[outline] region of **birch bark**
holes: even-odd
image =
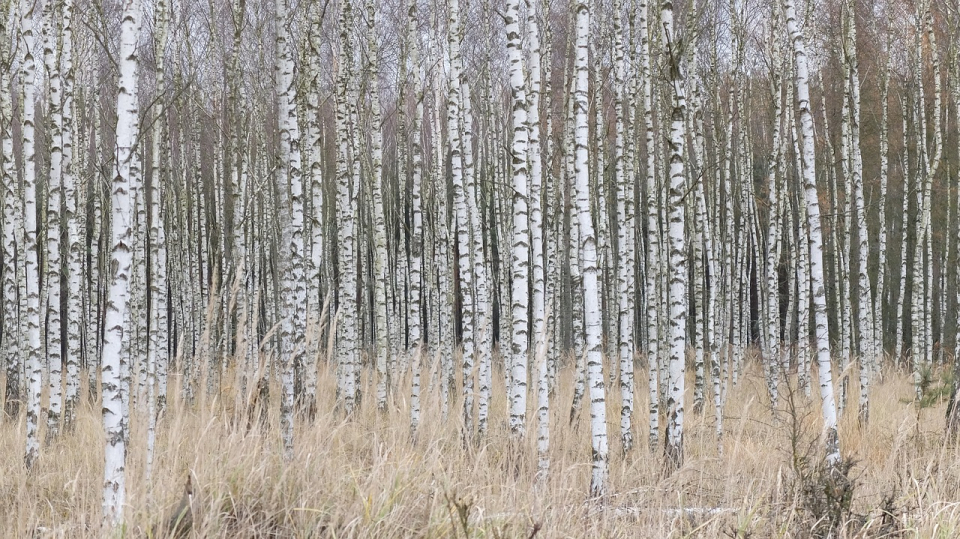
[[[654,156],[655,152],[650,59],[650,35],[648,17],[648,6],[646,0],[641,0],[639,7],[639,26],[641,46],[641,81],[643,97],[643,111],[645,132],[644,147],[646,158],[646,201],[647,223],[646,237],[647,243],[645,282],[647,328],[648,391],[649,395],[649,446],[652,451],[659,443],[659,418],[660,414],[658,384],[660,353],[659,283],[658,276],[660,269],[660,227],[657,213],[659,205],[657,198],[658,186]]]
[[[830,466],[836,466],[840,460],[840,451],[830,358],[822,252],[822,236],[820,223],[819,199],[817,194],[813,120],[810,108],[808,69],[805,39],[799,29],[793,0],[782,0],[782,6],[789,36],[792,43],[796,67],[797,106],[801,128],[803,177],[806,206],[810,232],[809,246],[810,250],[810,272],[813,295],[819,383],[825,434],[826,460]]]
[[[367,38],[367,52],[368,58],[367,71],[368,89],[371,105],[371,135],[372,184],[374,239],[373,274],[375,315],[374,322],[376,370],[377,374],[377,406],[380,411],[386,411],[389,377],[387,359],[388,353],[387,300],[386,293],[387,235],[385,221],[385,210],[383,188],[383,147],[382,118],[379,87],[379,49],[376,37],[376,11],[372,0],[366,2]]]
[[[157,418],[163,407],[158,407],[157,395],[159,389],[158,373],[165,373],[168,360],[167,349],[168,336],[167,289],[167,252],[164,222],[161,212],[163,196],[162,185],[168,174],[163,159],[165,116],[161,114],[152,127],[149,244],[151,267],[150,292],[150,330],[147,355],[148,394],[147,399],[148,426],[145,477],[148,484],[151,477],[156,436]],[[160,0],[156,3],[154,18],[154,42],[156,54],[156,86],[159,91],[164,88],[165,54],[169,8],[166,0]]]
[[[669,373],[667,407],[667,438],[665,453],[668,465],[676,469],[683,464],[683,427],[684,413],[687,292],[687,261],[684,232],[685,228],[685,188],[684,165],[685,122],[686,107],[683,66],[679,45],[678,35],[674,27],[673,0],[664,0],[661,10],[661,20],[672,89],[672,108],[670,117],[669,202],[668,210],[670,275],[669,298]]]
[[[125,498],[125,462],[126,450],[124,426],[121,410],[124,396],[121,392],[121,343],[127,318],[127,297],[132,265],[133,201],[130,194],[137,188],[140,171],[136,169],[135,144],[138,138],[138,44],[141,8],[139,0],[131,0],[125,4],[121,22],[119,91],[117,101],[116,153],[112,193],[110,281],[104,325],[104,341],[101,359],[103,398],[103,420],[106,439],[103,493],[103,514],[105,527],[114,528],[122,521]]]
[[[617,299],[617,325],[621,402],[620,426],[623,451],[628,453],[633,445],[632,420],[634,404],[634,327],[633,298],[635,291],[635,252],[634,175],[626,169],[632,162],[626,162],[624,157],[626,133],[626,110],[624,100],[626,85],[626,67],[624,57],[622,18],[622,0],[617,0],[614,4],[613,35],[615,63],[614,103],[616,118],[614,164],[617,195],[618,248]]]
[[[549,446],[549,397],[546,362],[547,332],[545,314],[544,238],[543,213],[543,167],[541,149],[540,99],[542,70],[541,65],[540,33],[538,20],[540,5],[527,0],[527,34],[529,53],[529,95],[527,105],[527,117],[529,129],[528,155],[530,168],[529,187],[529,220],[532,257],[532,294],[529,317],[532,323],[532,339],[537,370],[538,466],[538,473],[542,479],[546,476],[549,466],[548,450]]]
[[[526,93],[519,21],[518,0],[508,0],[505,14],[510,84],[512,96],[512,144],[511,149],[513,193],[513,234],[511,264],[511,298],[512,312],[511,363],[510,426],[513,433],[522,439],[525,429],[527,382],[529,294],[529,261],[530,233],[528,219],[528,175],[527,170],[528,148],[528,126],[526,108]]]
[[[590,397],[592,453],[593,457],[590,494],[593,498],[605,496],[608,477],[608,446],[606,428],[604,379],[602,369],[601,331],[596,244],[589,200],[589,160],[588,89],[589,69],[588,44],[591,13],[590,2],[581,0],[574,4],[576,16],[576,43],[574,100],[575,106],[575,157],[574,164],[577,188],[576,208],[580,232],[583,257],[583,288],[587,367],[587,382]]]
[[[39,454],[38,422],[39,418],[42,377],[41,343],[40,286],[37,237],[38,231],[37,216],[37,186],[35,152],[35,130],[36,62],[35,55],[36,43],[33,33],[34,4],[23,1],[20,5],[20,25],[19,46],[23,52],[20,70],[22,89],[22,110],[21,143],[24,193],[23,206],[24,224],[23,241],[24,263],[24,286],[26,335],[25,373],[28,379],[27,390],[25,465],[29,470]]]
[[[61,284],[62,268],[61,247],[62,177],[63,152],[61,79],[59,65],[60,32],[59,25],[61,15],[57,2],[48,1],[44,7],[43,38],[43,52],[44,66],[48,76],[48,93],[47,100],[50,136],[46,218],[46,272],[44,283],[46,300],[45,335],[49,378],[46,441],[50,441],[58,437],[63,402],[62,383],[63,358],[62,351]]]
[[[285,461],[293,458],[293,447],[294,367],[303,363],[306,320],[306,286],[304,272],[304,210],[299,120],[296,109],[296,86],[294,82],[292,47],[287,29],[288,20],[286,0],[276,0],[278,72],[277,86],[280,126],[281,165],[278,173],[281,187],[285,185],[290,201],[281,205],[282,209],[289,212],[284,225],[282,254],[283,260],[283,274],[282,285],[283,309],[281,331],[283,346],[281,353],[281,392],[280,415]]]
[[[22,368],[20,353],[22,338],[20,330],[21,320],[18,297],[18,275],[23,274],[23,263],[15,264],[17,226],[23,221],[17,217],[17,206],[21,203],[17,191],[15,168],[12,96],[11,79],[13,62],[12,45],[16,36],[14,26],[10,22],[12,18],[4,14],[0,19],[0,85],[0,184],[3,200],[2,235],[1,239],[3,262],[1,287],[3,312],[2,325],[3,336],[2,345],[6,352],[2,358],[6,367],[6,377],[4,411],[12,419],[19,415],[23,397],[21,372]]]
[[[75,76],[73,61],[73,0],[64,0],[62,7],[62,22],[60,68],[63,85],[62,90],[62,178],[65,214],[67,221],[66,247],[67,259],[67,325],[66,330],[67,342],[65,363],[67,371],[64,404],[63,424],[65,429],[72,429],[75,421],[76,409],[79,398],[79,369],[81,361],[83,329],[82,308],[84,296],[82,262],[83,257],[81,227],[86,230],[85,211],[86,198],[82,196],[83,184],[78,189],[76,167],[74,158],[76,143],[75,139],[77,122],[74,116],[74,99]]]
[[[860,390],[858,416],[861,424],[866,425],[869,417],[869,396],[870,372],[873,362],[877,360],[877,350],[874,342],[875,332],[874,308],[868,271],[869,239],[863,189],[863,165],[860,144],[860,90],[859,67],[856,46],[856,15],[851,4],[846,11],[848,19],[844,44],[844,50],[850,67],[851,137],[850,141],[852,160],[851,166],[854,202],[856,209],[858,248],[858,305],[859,369]]]

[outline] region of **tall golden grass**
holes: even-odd
[[[819,460],[819,397],[795,397],[796,413],[782,409],[776,421],[770,411],[760,368],[750,363],[739,385],[729,387],[722,457],[717,451],[711,398],[700,416],[693,414],[688,390],[685,463],[679,471],[664,478],[660,454],[646,448],[646,399],[638,383],[636,449],[622,456],[619,443],[619,390],[607,391],[611,457],[609,494],[604,500],[587,500],[590,469],[589,412],[568,423],[574,373],[568,363],[562,372],[552,407],[550,476],[544,484],[536,483],[535,414],[528,411],[528,436],[521,444],[510,440],[502,380],[495,382],[489,435],[475,446],[463,447],[459,403],[451,404],[450,418],[442,419],[436,379],[424,373],[422,426],[414,439],[408,429],[409,372],[397,381],[386,414],[376,411],[373,381],[365,377],[365,397],[358,412],[349,418],[336,413],[333,368],[320,367],[317,416],[311,424],[297,419],[294,460],[282,462],[276,386],[271,388],[270,424],[248,430],[246,419],[238,419],[235,392],[227,386],[212,396],[203,391],[191,407],[179,399],[179,381],[171,376],[169,407],[159,423],[153,478],[144,481],[146,420],[134,404],[127,463],[124,537],[151,537],[151,528],[164,520],[181,497],[188,474],[196,490],[194,537],[808,537],[814,516],[806,514],[794,467],[797,442]],[[888,368],[872,388],[871,424],[862,429],[856,422],[856,376],[851,376],[851,402],[840,423],[843,454],[858,461],[851,474],[856,485],[851,509],[863,518],[852,519],[836,532],[835,537],[878,537],[884,528],[912,537],[957,537],[960,532],[960,456],[957,445],[942,440],[944,404],[918,410],[909,376]],[[99,406],[83,400],[75,429],[44,448],[36,467],[28,472],[21,460],[26,437],[23,418],[0,423],[0,537],[100,537],[103,434]],[[879,507],[886,497],[893,514],[885,523]],[[801,426],[802,440],[790,440],[794,420]]]

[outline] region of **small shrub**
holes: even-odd
[[[838,463],[831,465],[825,460],[819,436],[810,432],[815,422],[806,420],[810,411],[801,410],[796,401],[797,393],[788,382],[785,402],[786,412],[785,416],[789,429],[790,458],[793,475],[792,483],[799,524],[794,526],[798,537],[831,538],[848,535],[858,537],[898,537],[904,534],[900,517],[905,511],[898,504],[899,497],[896,488],[884,496],[876,515],[856,513],[854,504],[860,483],[853,473],[858,461],[850,456],[843,456]]]

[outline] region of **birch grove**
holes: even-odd
[[[170,402],[198,410],[223,404],[231,424],[276,446],[284,464],[317,450],[310,428],[328,416],[349,425],[401,411],[412,444],[429,444],[435,425],[456,425],[465,455],[484,454],[499,436],[509,438],[509,467],[546,485],[575,459],[590,459],[589,496],[602,501],[622,487],[610,464],[652,457],[665,477],[689,469],[685,430],[706,428],[719,457],[730,451],[725,426],[748,405],[726,395],[759,384],[764,412],[779,429],[797,400],[817,406],[818,455],[830,469],[841,469],[847,438],[869,437],[879,385],[892,373],[910,376],[916,410],[949,401],[946,428],[960,426],[955,404],[959,373],[960,147],[960,12],[952,1],[759,0],[507,1],[341,0],[316,3],[172,0],[0,0],[0,338],[4,420],[23,430],[16,444],[29,470],[72,443],[88,404],[102,421],[104,526],[119,527],[130,517],[126,473],[149,483],[165,463],[156,449],[171,431]],[[581,447],[573,457],[556,446],[575,437]],[[127,460],[143,444],[143,472]]]

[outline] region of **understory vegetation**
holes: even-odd
[[[180,400],[179,380],[172,377],[167,410],[159,422],[152,480],[144,483],[145,421],[132,421],[127,459],[127,504],[122,532],[125,537],[169,536],[169,523],[189,476],[193,491],[188,537],[950,537],[960,530],[960,445],[943,439],[943,421],[947,396],[917,404],[912,376],[888,364],[875,381],[871,422],[861,429],[853,406],[840,417],[844,461],[834,470],[823,464],[819,399],[804,397],[792,375],[782,383],[783,393],[776,417],[770,411],[763,371],[753,354],[738,384],[729,386],[722,455],[716,442],[711,405],[691,416],[685,433],[686,459],[678,472],[663,475],[662,448],[652,452],[641,443],[625,456],[615,439],[611,450],[609,490],[602,499],[586,499],[590,464],[589,417],[557,413],[552,416],[551,473],[544,483],[537,483],[535,437],[518,444],[510,435],[505,395],[494,393],[489,434],[475,443],[463,444],[459,414],[441,419],[436,364],[424,374],[423,421],[415,437],[410,434],[406,391],[392,391],[386,412],[378,412],[374,398],[365,398],[349,418],[337,411],[333,367],[323,365],[318,380],[318,412],[313,421],[296,422],[297,447],[291,461],[284,463],[277,402],[270,403],[265,425],[227,372],[215,395],[200,390],[193,405]],[[0,537],[99,537],[103,452],[100,406],[83,398],[75,427],[46,448],[30,472],[20,464],[25,437],[23,420],[0,422]],[[569,410],[575,373],[569,357],[559,375],[555,410]],[[394,384],[408,388],[410,371],[402,369]],[[928,373],[934,389],[946,373],[934,368]],[[606,402],[611,412],[620,406],[616,394]],[[364,378],[364,394],[372,394],[372,381]],[[636,439],[646,439],[642,422]],[[270,387],[275,401],[279,387]]]

